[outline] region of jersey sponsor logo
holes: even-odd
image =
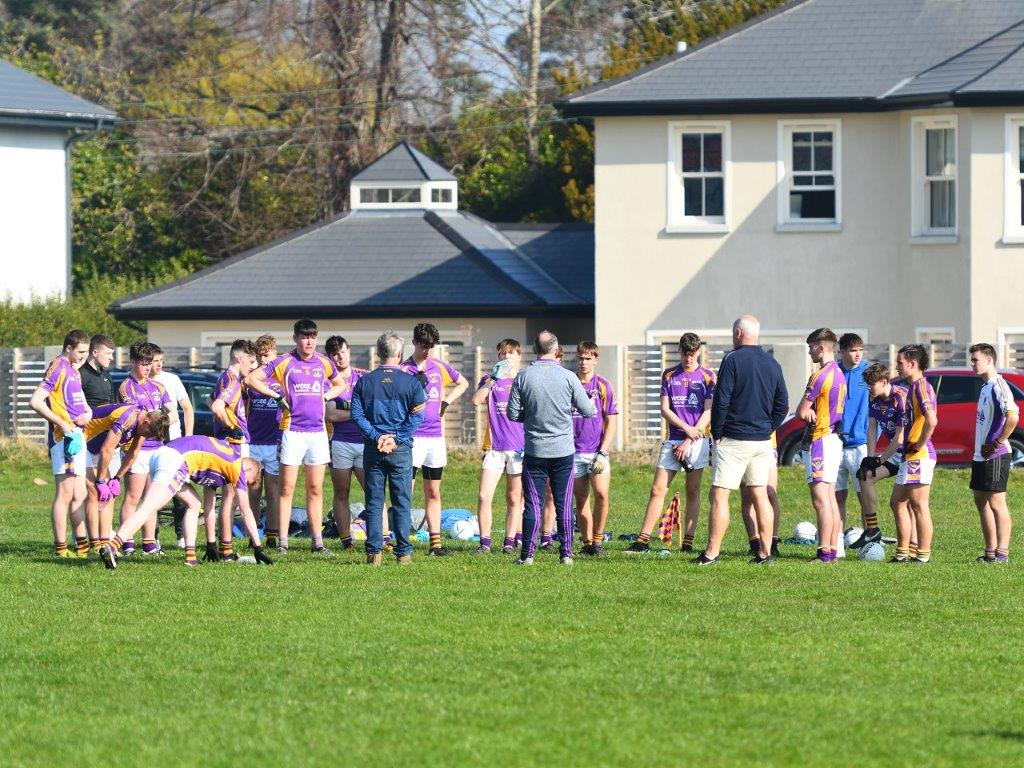
[[[686,400],[686,405],[689,407],[695,407],[699,405],[699,401],[697,395],[692,392]]]

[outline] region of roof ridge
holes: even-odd
[[[425,180],[429,180],[430,175],[423,166],[418,157],[414,147],[406,140],[403,139],[398,143],[404,147],[414,162]]]

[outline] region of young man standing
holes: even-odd
[[[604,532],[609,510],[610,465],[609,452],[614,439],[618,409],[613,389],[609,381],[595,373],[600,348],[593,342],[582,342],[577,345],[577,362],[579,379],[594,408],[594,415],[587,418],[574,409],[573,421],[575,453],[574,462],[574,495],[583,545],[580,552],[587,556],[600,557],[604,555]],[[594,510],[592,515],[589,506],[591,489],[594,497]]]
[[[674,478],[679,471],[685,471],[685,519],[681,551],[691,552],[699,515],[701,482],[704,470],[709,464],[710,441],[707,436],[716,380],[714,372],[699,363],[702,341],[696,333],[684,333],[679,340],[680,363],[664,371],[661,378],[661,414],[668,425],[668,438],[662,445],[660,457],[656,467],[642,526],[637,538],[626,551],[630,553],[645,553],[650,551],[649,541],[664,506],[664,499]]]
[[[492,510],[493,495],[503,474],[506,478],[506,516],[503,552],[511,555],[515,550],[515,537],[521,526],[523,508],[522,475],[524,436],[522,424],[509,420],[507,413],[508,401],[513,381],[518,373],[521,359],[521,343],[514,339],[505,339],[497,344],[498,361],[489,374],[482,378],[472,398],[473,404],[479,406],[486,403],[488,412],[483,446],[484,454],[480,476],[478,498],[478,516],[481,540],[477,553],[488,554],[491,550]]]
[[[849,488],[857,494],[863,525],[867,527],[864,517],[865,502],[858,473],[862,461],[867,455],[868,392],[863,376],[868,364],[863,361],[864,342],[858,334],[846,333],[839,338],[840,357],[839,364],[846,382],[846,401],[844,405],[841,429],[842,451],[836,486],[836,496],[841,522],[841,529],[845,528],[848,520],[846,507]]]
[[[264,382],[273,394],[270,396],[248,389],[249,401],[248,426],[250,435],[250,456],[260,462],[262,469],[260,476],[249,488],[250,503],[255,515],[259,518],[261,496],[264,489],[267,503],[265,527],[267,531],[266,544],[267,548],[275,548],[280,545],[275,531],[271,536],[271,529],[278,524],[279,469],[278,454],[280,438],[280,413],[277,402],[282,392],[277,380],[271,379]],[[261,367],[278,357],[276,339],[269,335],[262,335],[255,341],[257,365]]]
[[[164,351],[157,345],[153,344],[153,361],[150,376],[167,390],[172,406],[169,416],[169,440],[177,439],[183,435],[188,436],[192,435],[194,430],[194,409],[187,392],[180,378],[174,373],[164,370]],[[179,548],[184,548],[183,518],[187,508],[176,495],[172,501],[174,526]],[[177,412],[181,408],[181,417]]]
[[[346,339],[340,336],[331,336],[326,342],[325,351],[334,363],[345,388],[339,396],[326,404],[326,419],[333,427],[331,438],[331,475],[334,493],[332,507],[343,549],[352,549],[350,494],[353,474],[365,493],[363,462],[363,438],[358,428],[351,418],[351,401],[355,385],[368,371],[353,367],[351,363],[351,351]]]
[[[65,336],[62,353],[51,362],[30,400],[30,407],[48,422],[47,440],[55,484],[55,494],[51,512],[56,558],[86,557],[89,547],[88,532],[85,520],[86,486],[86,452],[82,428],[91,420],[91,410],[87,404],[79,371],[89,353],[89,337],[85,332],[77,329],[71,331]],[[66,519],[70,512],[76,543],[74,551],[68,548],[66,538]]]
[[[970,347],[971,369],[985,381],[979,396],[974,452],[970,485],[979,514],[985,545],[983,553],[977,561],[1007,563],[1012,523],[1006,499],[1006,492],[1012,455],[1008,440],[1019,422],[1019,410],[1007,383],[999,374],[995,366],[996,351],[991,344],[981,343]]]
[[[881,363],[875,363],[865,370],[863,377],[867,385],[870,399],[867,435],[867,455],[862,460],[858,473],[862,490],[864,522],[864,533],[850,545],[850,549],[862,549],[866,544],[882,540],[882,534],[877,517],[877,483],[884,479],[897,476],[902,458],[901,452],[909,406],[906,388],[891,383],[889,369]],[[890,498],[890,505],[898,528],[912,525],[906,501],[901,499],[895,485]],[[882,454],[877,453],[877,440],[883,434],[889,442]]]
[[[805,395],[796,412],[797,417],[807,422],[810,433],[810,445],[804,454],[806,480],[810,488],[811,498],[817,517],[819,544],[815,560],[822,562],[834,562],[837,556],[838,538],[843,534],[835,490],[842,453],[842,441],[835,431],[842,421],[846,395],[845,376],[835,360],[837,337],[829,328],[819,328],[807,336],[808,351],[811,361],[821,367],[809,379]]]
[[[279,514],[276,532],[267,524],[267,538],[276,533],[279,538],[278,552],[288,552],[288,528],[299,467],[305,464],[305,489],[312,553],[330,555],[322,540],[323,483],[325,468],[330,461],[330,450],[325,419],[325,401],[337,397],[345,387],[331,359],[315,350],[318,332],[316,323],[309,319],[301,319],[294,324],[295,349],[271,361],[251,373],[244,383],[254,391],[266,397],[276,396],[281,413],[280,472]],[[268,381],[276,381],[280,387],[280,395],[268,386]]]
[[[402,364],[403,370],[417,378],[424,387],[426,402],[423,420],[415,434],[412,453],[413,474],[422,473],[425,499],[425,513],[429,536],[429,556],[444,556],[449,552],[441,543],[441,480],[444,466],[448,463],[443,427],[443,417],[448,407],[466,391],[468,383],[452,366],[430,355],[431,350],[441,342],[438,329],[431,323],[421,323],[415,326],[413,333],[414,354]],[[447,387],[452,388],[445,394]]]
[[[106,335],[99,334],[91,337],[89,344],[89,357],[79,370],[81,377],[83,390],[88,406],[93,409],[99,406],[114,402],[114,395],[115,389],[108,371],[114,356],[114,342]]]
[[[909,417],[904,440],[903,457],[897,478],[901,501],[907,501],[917,529],[916,553],[911,554],[911,530],[898,531],[897,552],[891,561],[896,563],[913,562],[923,564],[929,562],[933,530],[929,504],[930,487],[936,463],[936,454],[930,439],[938,423],[935,392],[924,375],[929,363],[928,353],[921,344],[902,346],[897,356],[897,372],[908,383]]]

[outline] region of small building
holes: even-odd
[[[64,296],[69,293],[71,280],[70,145],[76,140],[111,125],[117,118],[113,112],[76,96],[0,58],[0,267],[3,277],[0,287],[0,300],[8,297],[24,302],[33,297]]]
[[[418,321],[436,323],[444,342],[489,346],[508,336],[526,340],[545,326],[572,342],[593,335],[593,229],[591,225],[495,225],[458,208],[457,178],[403,140],[351,179],[351,211],[235,256],[185,278],[117,301],[109,309],[119,320],[148,322],[149,338],[166,346],[209,346],[268,332],[287,342],[294,319],[311,316],[321,326],[321,334],[341,333],[353,344],[371,344],[385,328],[407,334]]]
[[[796,0],[751,22],[631,74],[567,97],[560,107],[565,114],[595,120],[596,337],[601,344],[658,343],[692,329],[713,342],[728,341],[731,321],[743,311],[759,315],[764,343],[800,345],[809,330],[822,325],[860,332],[869,343],[952,342],[959,347],[980,340],[1010,344],[1024,341],[1024,4],[1017,0]]]

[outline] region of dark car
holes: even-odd
[[[164,369],[176,374],[182,381],[195,412],[194,425],[194,435],[213,435],[214,420],[210,405],[218,376],[218,372],[209,370],[186,370]],[[129,371],[122,369],[111,369],[109,373],[115,386],[119,386],[128,376]]]
[[[977,404],[983,381],[968,368],[939,368],[926,371],[925,376],[936,392],[938,416],[938,425],[932,439],[939,465],[965,465],[970,463],[974,454],[974,446]],[[777,431],[780,465],[800,464],[801,440],[804,423],[792,416]],[[1001,370],[1000,373],[1007,382],[1018,406],[1024,411],[1024,370]],[[1011,434],[1012,466],[1024,466],[1024,422]]]

